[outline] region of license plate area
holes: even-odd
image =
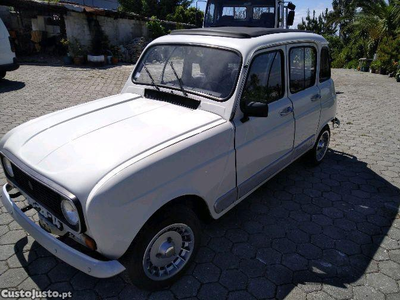
[[[61,221],[52,214],[45,208],[37,202],[31,198],[30,197],[26,197],[27,200],[29,204],[30,205],[39,213],[40,217],[45,219],[48,222],[54,226],[60,231],[63,231],[64,227]]]

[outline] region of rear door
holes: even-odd
[[[333,81],[331,77],[331,60],[328,46],[322,46],[320,53],[320,60],[319,81],[319,85],[321,97],[321,115],[319,128],[323,127],[332,120],[335,115],[336,111],[336,95]]]
[[[320,91],[317,85],[317,60],[318,48],[313,44],[302,44],[298,45],[288,46],[289,88],[289,97],[293,103],[296,125],[296,129],[294,147],[294,158],[296,158],[311,148],[314,144],[319,124],[321,105],[321,98]]]

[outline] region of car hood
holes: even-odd
[[[5,153],[9,152],[31,168],[78,195],[82,192],[87,193],[106,174],[125,162],[139,156],[142,158],[155,153],[171,144],[199,133],[204,129],[224,121],[221,117],[215,114],[201,110],[194,110],[168,103],[144,98],[135,94],[125,93],[98,100],[47,115],[29,122],[18,127],[4,137],[0,144],[0,150]]]

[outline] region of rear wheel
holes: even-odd
[[[321,132],[312,150],[311,149],[308,156],[310,161],[313,165],[318,165],[322,162],[325,157],[329,147],[330,139],[331,135],[329,127],[325,127]]]
[[[200,224],[196,215],[190,208],[184,207],[175,207],[164,211],[148,222],[138,235],[126,255],[126,265],[129,277],[133,284],[141,288],[149,290],[157,290],[169,286],[184,274],[197,253],[200,244],[201,234]]]
[[[5,77],[6,73],[6,71],[0,71],[0,79],[3,79]]]

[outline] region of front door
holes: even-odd
[[[242,198],[284,167],[290,162],[294,139],[294,122],[292,102],[287,96],[285,67],[286,63],[285,52],[284,46],[257,53],[254,57],[250,65],[241,101],[254,102],[267,102],[269,107],[268,117],[250,117],[248,121],[235,117],[236,135],[235,141],[237,160],[237,173],[238,197]],[[236,114],[241,116],[241,111]]]
[[[313,147],[315,141],[320,118],[321,104],[321,98],[320,91],[317,85],[316,79],[317,63],[317,48],[312,44],[303,44],[288,47],[289,58],[289,97],[293,103],[296,122],[296,130],[294,146],[294,159],[301,155],[306,151]]]

